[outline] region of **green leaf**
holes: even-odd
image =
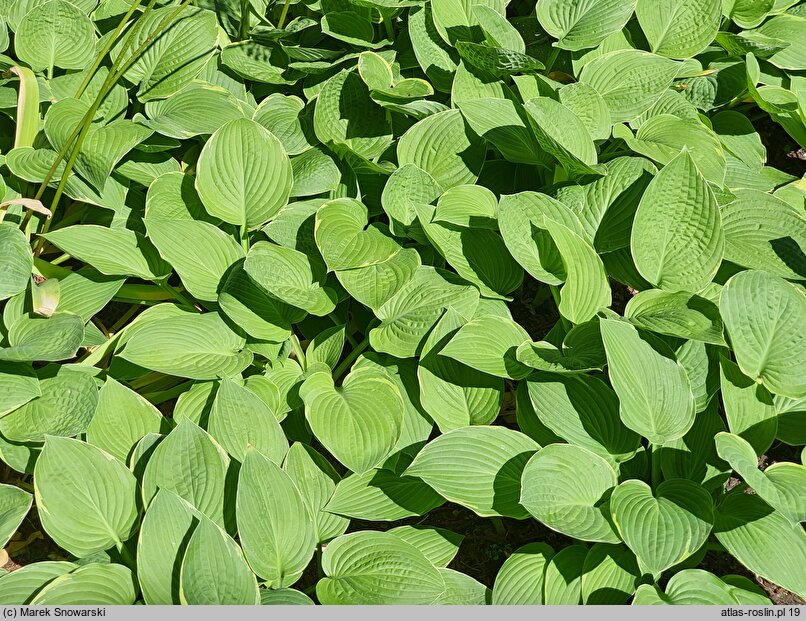
[[[528,119],[540,147],[557,159],[570,176],[597,175],[605,174],[605,169],[597,164],[597,152],[590,134],[582,120],[572,111],[561,103],[548,97],[539,97],[525,101],[524,108],[528,115]]]
[[[0,223],[0,264],[3,268],[0,272],[0,300],[5,300],[25,290],[30,279],[33,265],[33,257],[25,235],[19,228],[7,223]]]
[[[63,0],[51,0],[33,7],[20,21],[15,34],[15,51],[19,58],[36,70],[48,69],[52,75],[53,67],[67,69],[83,69],[93,59],[95,52],[96,38],[92,22],[77,6]]]
[[[544,585],[544,576],[547,565],[554,555],[554,551],[547,543],[531,543],[520,547],[507,558],[496,576],[492,594],[492,605],[544,605],[543,589]]]
[[[316,143],[310,136],[310,118],[305,112],[305,103],[296,96],[288,96],[278,93],[272,93],[260,102],[255,111],[252,118],[272,133],[281,141],[286,152],[290,156],[299,155],[310,149]]]
[[[806,495],[803,491],[806,483],[806,466],[789,462],[776,462],[763,471],[758,470],[758,458],[751,444],[739,436],[722,432],[715,436],[717,451],[758,495],[785,517],[795,524],[806,520]]]
[[[772,395],[765,388],[743,374],[737,365],[724,356],[720,360],[720,382],[722,402],[730,431],[748,441],[758,455],[762,455],[772,444],[778,428],[778,418]]]
[[[698,170],[688,151],[684,150],[660,171],[650,183],[639,204],[632,230],[631,247],[636,266],[641,274],[650,282],[665,290],[698,292],[705,288],[715,275],[721,262],[725,243],[720,214],[715,196]]]
[[[364,474],[379,464],[390,455],[402,431],[404,413],[403,400],[397,387],[381,374],[369,369],[355,370],[345,378],[341,388],[336,388],[329,373],[315,373],[307,378],[300,389],[300,395],[305,403],[306,418],[315,436],[340,462],[357,474]]]
[[[297,581],[313,556],[316,541],[313,521],[299,491],[293,481],[278,465],[254,448],[249,448],[246,453],[239,475],[236,509],[238,517],[238,534],[247,560],[254,571],[273,588],[286,588]]]
[[[463,536],[445,529],[425,526],[415,526],[403,525],[389,530],[388,532],[413,545],[419,550],[437,567],[446,567],[454,558],[458,552]]]
[[[172,96],[186,86],[200,73],[215,48],[217,36],[217,25],[214,13],[188,6],[169,22],[163,31],[131,65],[124,74],[125,79],[138,86],[137,97],[141,102]],[[152,11],[146,16],[131,42],[131,51],[146,42],[151,32],[176,11],[176,7],[166,6]],[[111,51],[112,61],[117,61],[121,56],[128,57],[124,52],[124,43],[120,40]]]
[[[625,604],[635,591],[642,576],[635,557],[625,545],[597,544],[590,549],[584,563],[581,581],[583,604],[594,605],[618,605]]]
[[[439,571],[416,547],[391,534],[371,531],[361,531],[339,537],[326,548],[322,558],[322,568],[327,576],[317,583],[317,597],[322,604],[378,605],[382,604],[405,605],[434,603],[447,588]]]
[[[581,581],[584,563],[588,553],[588,548],[584,545],[570,545],[560,550],[550,560],[545,570],[544,581],[544,604],[549,605],[577,605],[581,603]]]
[[[806,69],[806,46],[803,41],[806,34],[806,18],[794,15],[783,14],[772,18],[755,31],[762,35],[787,42],[789,46],[772,55],[768,60],[771,64],[782,69],[794,70],[796,71]]]
[[[211,408],[208,423],[209,433],[229,454],[234,459],[242,463],[250,447],[252,447],[277,464],[281,463],[288,449],[288,442],[273,411],[260,398],[256,393],[228,379],[224,379],[220,384]]]
[[[556,44],[563,49],[576,50],[595,47],[610,35],[622,29],[631,17],[636,6],[636,0],[576,0],[572,2],[563,2],[563,0],[540,0],[537,6],[537,17],[541,25],[550,35],[559,40]]]
[[[531,373],[531,369],[518,362],[515,355],[518,347],[524,342],[529,340],[529,335],[521,326],[509,318],[490,315],[483,315],[464,324],[441,351],[441,355],[448,357],[479,371],[498,377],[514,379],[521,379]]]
[[[464,506],[485,517],[502,515],[522,519],[528,516],[519,501],[521,474],[526,463],[539,447],[533,440],[521,433],[497,426],[470,426],[450,431],[429,442],[417,455],[404,474],[418,477],[450,501]]]
[[[169,490],[187,502],[201,513],[220,525],[224,524],[225,485],[229,463],[229,459],[223,449],[202,429],[188,419],[183,419],[154,450],[146,466],[142,483],[142,493],[146,504],[151,502],[158,490]],[[196,468],[194,464],[202,464]]]
[[[479,69],[498,77],[505,77],[517,73],[531,73],[546,67],[540,61],[522,52],[495,46],[484,45],[467,41],[457,41],[455,46],[462,59]]]
[[[38,380],[32,368],[27,364],[12,362],[0,362],[0,418],[36,398],[42,395]]]
[[[43,587],[31,601],[31,605],[133,605],[136,597],[136,582],[131,570],[125,566],[111,563],[105,564],[92,563],[75,569],[69,573],[57,577]]]
[[[126,541],[136,527],[138,512],[136,505],[136,480],[129,470],[119,461],[107,453],[89,444],[73,439],[48,436],[34,471],[34,489],[39,517],[46,532],[61,547],[78,557],[90,555]]]
[[[84,339],[84,322],[80,317],[71,313],[56,313],[49,317],[44,317],[33,315],[23,315],[12,324],[8,333],[10,347],[0,348],[0,360],[17,361],[45,361],[50,362],[70,359],[75,356]]]
[[[720,26],[722,4],[720,0],[685,0],[681,2],[666,0],[659,2],[652,2],[648,0],[638,0],[635,11],[640,25],[650,44],[651,51],[672,58],[688,59],[703,51],[714,39]]]
[[[308,255],[291,248],[287,248],[264,242],[258,242],[251,247],[244,264],[244,270],[254,281],[273,297],[318,316],[328,315],[335,308],[336,292],[324,283],[325,277],[324,268],[320,268],[319,262],[312,262]]]
[[[527,342],[520,345],[516,353],[518,361],[534,369],[556,373],[566,373],[573,374],[593,370],[602,370],[606,362],[605,353],[601,338],[598,320],[593,320],[573,327],[565,336],[560,348],[547,341]]]
[[[23,566],[13,572],[0,574],[0,599],[8,605],[17,604],[17,605],[28,604],[38,591],[49,582],[58,577],[68,573],[78,567],[73,563],[62,561],[42,561]]]
[[[48,241],[66,253],[90,265],[103,274],[108,275],[132,276],[146,280],[158,280],[170,274],[171,266],[161,259],[156,248],[141,234],[131,230],[122,228],[108,228],[96,225],[73,225],[42,235]]]
[[[432,176],[439,185],[446,189],[463,184],[475,182],[481,170],[484,159],[485,149],[483,143],[475,133],[467,127],[459,110],[449,110],[428,116],[411,127],[398,141],[397,152],[399,166],[414,164]]]
[[[644,584],[640,585],[633,600],[633,605],[667,604],[676,605],[716,605],[725,606],[748,605],[769,605],[770,601],[762,589],[747,578],[736,576],[726,576],[724,580],[702,569],[685,569],[670,577],[663,594],[658,587]]]
[[[236,542],[211,520],[202,516],[189,541],[181,564],[180,591],[180,600],[182,604],[198,605],[254,605],[261,601],[256,578],[248,566],[241,550]]]
[[[676,293],[654,289],[640,292],[629,300],[623,315],[634,325],[639,328],[670,336],[718,345],[724,345],[723,326],[717,305],[705,298],[683,292]]]
[[[4,547],[17,530],[25,517],[31,508],[33,499],[32,495],[13,485],[0,484],[0,498],[3,509],[0,513],[0,544]],[[0,584],[0,591],[2,587]]]
[[[610,381],[619,397],[621,418],[625,425],[656,444],[661,444],[680,438],[691,428],[695,418],[694,398],[686,372],[677,361],[658,352],[646,341],[634,327],[623,321],[608,319],[600,322],[603,341],[607,355]]]
[[[179,594],[180,585],[179,572],[189,538],[198,521],[197,513],[191,505],[169,490],[160,490],[150,503],[141,524],[137,548],[138,579],[145,602],[150,605],[171,605],[180,603]]]
[[[121,358],[148,369],[171,375],[193,379],[214,379],[239,373],[252,362],[252,353],[245,350],[246,340],[237,334],[226,324],[218,313],[181,312],[177,314],[138,326],[138,330],[130,334],[123,348],[116,353]]]
[[[532,516],[550,528],[571,537],[587,541],[618,542],[619,538],[610,522],[607,499],[608,493],[617,483],[616,473],[611,465],[601,457],[581,447],[562,444],[551,444],[539,450],[529,461],[523,471],[521,503]]]
[[[135,445],[148,433],[158,433],[163,425],[163,417],[159,410],[139,394],[109,376],[99,391],[98,404],[91,422],[86,431],[86,438],[88,442],[109,453],[125,464]]]
[[[238,119],[226,123],[212,135],[203,148],[197,166],[196,188],[208,213],[229,223],[252,229],[259,227],[268,221],[287,203],[293,183],[291,165],[280,141],[260,124],[249,119]]]
[[[773,393],[797,398],[806,395],[806,340],[800,327],[806,323],[806,295],[779,277],[766,272],[751,270],[734,275],[723,288],[720,298],[720,310],[728,332],[738,364],[744,374],[768,388]]]
[[[609,52],[586,63],[579,75],[579,80],[594,88],[605,100],[610,110],[611,121],[615,124],[634,119],[651,108],[673,82],[678,70],[676,63],[661,56],[638,50],[630,49]]]
[[[616,487],[612,494],[610,504],[613,520],[626,544],[635,553],[642,568],[655,575],[685,560],[702,546],[710,533],[714,518],[713,500],[707,490],[695,483],[685,479],[669,479],[660,484],[654,491],[644,482],[636,480],[625,481]]]
[[[746,494],[738,490],[732,494],[728,495],[718,507],[715,516],[714,534],[718,540],[738,561],[752,572],[802,597],[806,596],[806,577],[801,570],[806,564],[806,534],[800,524],[794,524],[780,513],[775,511],[758,496]]]

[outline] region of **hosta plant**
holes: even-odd
[[[790,0],[98,0],[0,1],[0,541],[8,561],[0,578],[1,604],[765,604],[773,592],[806,599],[806,188],[806,3]],[[494,572],[460,560],[494,531],[498,547],[484,548]]]

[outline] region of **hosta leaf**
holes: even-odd
[[[320,454],[308,446],[295,441],[290,448],[283,463],[283,469],[291,478],[299,491],[311,517],[316,538],[316,543],[323,543],[344,533],[349,524],[349,519],[324,511],[325,506],[332,497],[337,485],[341,479],[331,464]]]
[[[314,605],[314,602],[308,596],[301,592],[293,589],[260,589],[260,605],[281,605],[285,606],[294,605]]]
[[[252,229],[260,226],[269,220],[287,203],[293,185],[291,164],[280,141],[260,124],[248,119],[237,119],[227,123],[217,130],[205,145],[199,158],[196,187],[208,213],[227,222]]]
[[[202,429],[187,419],[182,419],[177,426],[154,450],[146,466],[142,483],[143,495],[146,505],[150,502],[159,489],[172,491],[199,511],[220,525],[224,525],[224,510],[225,484],[229,459],[223,449]],[[201,464],[202,468],[195,468],[193,464]]]
[[[479,44],[467,41],[457,41],[456,48],[463,60],[469,63],[477,68],[496,76],[503,77],[516,73],[529,73],[546,67],[539,60],[519,51]]]
[[[556,245],[562,259],[566,274],[566,281],[560,292],[560,301],[558,308],[561,314],[575,324],[583,323],[591,319],[597,311],[611,305],[612,299],[609,285],[603,263],[592,246],[572,230],[556,221],[546,217],[544,224]]]
[[[625,604],[635,591],[641,578],[641,574],[636,558],[630,550],[622,544],[617,545],[600,543],[593,546],[588,553],[584,563],[581,581],[583,604],[594,605],[620,605]]]
[[[429,116],[417,123],[398,140],[397,151],[399,165],[413,164],[428,173],[445,189],[462,184],[475,182],[481,170],[484,158],[485,149],[481,140],[471,129],[467,127],[459,110],[449,110]]]
[[[401,434],[404,414],[402,397],[397,387],[382,375],[372,370],[355,370],[345,379],[341,388],[335,387],[331,376],[327,373],[315,373],[306,379],[300,390],[300,396],[305,401],[306,417],[316,438],[342,463],[357,474],[364,474],[382,462],[391,452]]]
[[[594,88],[605,100],[609,108],[612,122],[617,123],[632,120],[651,108],[671,84],[677,73],[677,67],[674,62],[661,56],[638,50],[629,49],[613,51],[598,57],[585,64],[579,76],[580,81]]]
[[[258,242],[252,246],[244,264],[244,270],[253,280],[270,294],[280,300],[319,316],[327,315],[335,308],[336,292],[328,286],[323,284],[325,277],[324,268],[320,269],[318,263],[313,263],[307,255],[291,248],[287,248],[264,242]]]
[[[190,6],[183,9],[133,63],[123,75],[129,82],[138,85],[137,97],[142,101],[164,98],[175,94],[188,84],[200,73],[216,46],[217,26],[214,13]],[[131,42],[132,49],[136,49],[146,41],[152,31],[175,11],[175,7],[167,6],[152,11],[146,18]],[[114,61],[124,54],[122,41],[112,49],[111,57]]]
[[[193,379],[214,379],[236,374],[246,368],[252,361],[252,353],[245,350],[245,339],[234,332],[217,313],[200,314],[189,311],[145,324],[126,341],[124,348],[117,353],[121,358],[148,369],[171,375]]]
[[[758,468],[758,459],[754,448],[745,440],[739,436],[722,432],[716,435],[715,441],[718,452],[757,494],[784,516],[794,523],[806,521],[806,486],[806,466],[789,462],[776,462],[762,472]]]
[[[529,340],[529,335],[521,326],[509,318],[490,315],[483,315],[464,324],[441,351],[441,355],[450,358],[479,371],[498,377],[516,379],[521,379],[531,373],[531,369],[520,363],[516,357],[517,348],[524,342]]]
[[[704,544],[711,530],[714,518],[713,500],[707,490],[695,483],[685,479],[669,479],[660,484],[654,491],[644,482],[633,479],[622,483],[613,490],[610,503],[613,520],[626,544],[635,553],[642,568],[656,575],[687,558]]]
[[[244,108],[234,95],[224,88],[200,82],[193,82],[167,99],[148,101],[144,108],[145,118],[134,117],[136,121],[168,137],[183,139],[212,134],[227,122],[244,117]]]
[[[588,129],[578,116],[563,104],[548,97],[538,97],[527,101],[523,106],[540,147],[557,159],[570,176],[595,175],[605,174],[605,169],[597,164],[597,153]]]
[[[743,28],[754,28],[760,24],[774,7],[775,0],[734,0],[723,5],[723,11],[738,25]]]
[[[645,341],[634,327],[623,321],[608,319],[600,322],[603,341],[607,353],[609,376],[612,384],[619,397],[621,418],[626,426],[657,444],[668,442],[682,437],[694,423],[694,399],[686,372],[678,362],[661,354]]]
[[[801,570],[806,562],[806,534],[800,524],[794,524],[767,504],[757,495],[744,494],[738,489],[728,495],[718,507],[715,516],[714,534],[721,544],[741,563],[751,571],[803,597],[806,593],[806,577]]]
[[[169,262],[176,271],[189,293],[199,300],[213,301],[217,299],[222,278],[232,264],[244,257],[244,252],[235,240],[217,227],[209,223],[189,220],[153,220],[147,217],[145,221],[149,239],[155,245],[161,256]]]
[[[644,584],[639,586],[632,605],[664,604],[679,605],[717,605],[724,606],[747,605],[769,605],[769,599],[755,583],[743,577],[731,576],[732,580],[722,579],[702,569],[684,569],[673,576],[668,582],[663,593],[656,587]]]
[[[545,543],[530,543],[517,549],[504,563],[496,576],[492,594],[492,605],[540,605],[544,604],[543,592],[545,571],[548,563],[554,555],[554,550]]]
[[[637,327],[670,336],[694,340],[717,345],[724,345],[723,326],[717,305],[705,298],[682,292],[675,293],[653,289],[640,292],[629,301],[623,315]]]
[[[686,0],[682,2],[676,2],[669,0],[658,2],[651,2],[647,0],[638,0],[636,7],[636,16],[650,44],[651,51],[668,57],[685,59],[696,55],[709,45],[716,36],[720,24],[722,4],[719,0]]]
[[[470,576],[454,570],[446,568],[438,568],[440,574],[445,582],[446,589],[442,596],[437,600],[436,604],[441,605],[483,605],[488,604],[491,596],[490,591],[487,587]]]
[[[316,212],[315,237],[316,243],[330,271],[367,267],[383,263],[399,252],[400,246],[378,226],[373,224],[368,225],[368,209],[360,202],[346,197],[325,203]]]
[[[661,170],[650,183],[638,207],[632,231],[631,248],[636,265],[642,276],[663,290],[699,292],[712,280],[721,262],[725,242],[720,214],[715,197],[694,163],[688,151],[683,151]]]
[[[151,502],[145,514],[140,530],[137,549],[138,579],[145,602],[150,605],[167,605],[180,603],[179,594],[179,571],[189,537],[195,527],[198,518],[193,507],[171,491],[159,490]]]
[[[544,29],[555,38],[559,39],[558,44],[562,49],[575,50],[595,47],[610,35],[622,29],[630,18],[636,5],[636,0],[574,0],[567,3],[562,0],[539,0],[537,7],[537,17]]]
[[[106,564],[92,563],[77,568],[69,573],[56,578],[43,587],[31,601],[32,605],[133,605],[136,597],[136,582],[131,570],[123,565],[111,563]]]
[[[0,360],[17,361],[52,361],[67,360],[74,357],[84,338],[84,322],[79,316],[71,313],[56,313],[49,317],[43,317],[34,315],[22,316],[11,325],[8,333],[9,347],[0,348]]]
[[[563,86],[558,92],[560,102],[580,119],[594,141],[605,140],[610,137],[611,129],[610,113],[607,104],[601,95],[589,85],[577,82]]]
[[[43,561],[30,564],[20,568],[12,573],[5,573],[0,576],[0,599],[8,605],[15,604],[21,605],[30,603],[30,601],[40,589],[55,578],[68,573],[78,567],[74,563],[63,561]]]
[[[78,440],[48,436],[34,471],[34,487],[39,517],[46,532],[63,548],[80,557],[107,549],[128,539],[135,526],[138,515],[136,504],[136,480],[123,463],[98,448]]]
[[[472,426],[454,430],[440,436],[426,445],[405,472],[406,475],[419,477],[448,500],[467,507],[482,516],[507,516],[522,519],[528,515],[519,502],[521,474],[526,463],[539,446],[526,435],[502,427],[488,426]]]
[[[274,588],[284,588],[296,582],[313,556],[316,541],[313,521],[298,489],[290,477],[276,464],[256,449],[249,448],[239,474],[236,509],[238,517],[238,532],[245,555],[252,569]]]
[[[11,537],[17,530],[30,509],[32,504],[33,498],[30,494],[13,485],[0,484],[0,497],[3,509],[0,513],[0,545],[5,546]]]
[[[308,150],[316,142],[310,136],[310,120],[305,111],[305,103],[297,97],[274,93],[262,100],[256,109],[252,118],[272,133],[281,141],[286,152],[289,156],[298,155]]]
[[[25,289],[30,279],[33,265],[33,258],[24,233],[19,228],[7,223],[0,223],[0,278],[0,300],[4,300],[21,292]]]
[[[460,427],[489,424],[497,416],[504,389],[503,380],[477,370],[461,362],[440,354],[455,333],[466,321],[450,307],[429,335],[423,349],[417,372],[422,406],[437,424],[443,433]]]
[[[478,291],[449,273],[437,270],[431,267],[421,266],[407,282],[375,312],[381,322],[380,326],[372,329],[369,334],[370,343],[375,350],[403,358],[414,356],[419,352],[422,342],[447,308],[451,305],[461,316],[470,319],[478,304]]]
[[[459,551],[459,547],[464,537],[456,533],[440,528],[404,525],[386,531],[413,545],[419,550],[437,567],[445,567],[450,563]]]
[[[806,45],[804,45],[804,37],[806,33],[806,17],[784,14],[772,18],[755,31],[762,35],[788,42],[789,46],[772,55],[768,60],[771,64],[782,69],[799,70],[806,68]]]
[[[142,437],[149,433],[158,433],[163,425],[163,418],[159,410],[140,395],[109,376],[99,392],[98,404],[92,420],[86,431],[87,441],[114,456],[125,464],[132,450]]]
[[[414,248],[402,248],[385,261],[367,267],[340,271],[336,272],[337,279],[355,300],[376,311],[409,281],[421,266],[420,256]]]
[[[565,376],[549,373],[542,373],[527,379],[528,392],[534,412],[543,424],[560,437],[572,444],[588,449],[614,464],[633,455],[639,447],[640,439],[638,435],[626,428],[619,418],[618,399],[613,391],[602,380],[582,374]]]
[[[377,521],[394,521],[408,517],[423,515],[444,503],[446,500],[425,483],[414,476],[400,476],[389,470],[377,469],[361,475],[353,474],[341,480],[325,506],[325,510],[331,513],[359,519]]]
[[[766,272],[751,270],[734,275],[723,288],[720,298],[720,310],[735,353],[737,362],[743,373],[755,381],[762,382],[772,393],[799,398],[806,394],[806,339],[801,328],[806,320],[806,295],[779,277]]]
[[[19,58],[37,70],[48,69],[51,74],[54,66],[66,69],[82,69],[91,62],[95,53],[96,38],[92,22],[76,5],[62,0],[51,0],[33,7],[21,20],[15,34],[15,51]]]
[[[456,62],[455,53],[441,38],[433,22],[432,16],[431,5],[427,3],[421,8],[409,11],[409,35],[416,58],[423,71],[436,89],[445,92],[450,92],[452,78],[457,66]]]
[[[180,600],[182,604],[199,605],[256,605],[260,599],[257,581],[249,567],[238,544],[217,525],[212,521],[202,516],[188,543],[181,566],[180,579]]]
[[[0,434],[12,442],[43,442],[46,435],[69,437],[85,432],[95,412],[98,401],[98,392],[92,376],[71,366],[61,366],[54,373],[42,371],[39,386],[40,395],[34,397],[24,405],[0,418]]]
[[[333,158],[321,149],[313,148],[291,158],[292,172],[294,182],[291,193],[292,197],[310,196],[333,191],[338,187],[341,179],[341,172]]]
[[[550,560],[545,570],[544,581],[544,604],[549,605],[577,605],[581,603],[581,579],[583,571],[584,562],[588,553],[588,548],[584,545],[571,545],[560,550]]]
[[[158,280],[171,273],[171,266],[161,259],[155,247],[141,234],[128,229],[118,228],[108,228],[96,225],[74,225],[42,235],[51,243],[66,253],[90,265],[105,275],[131,276],[148,280]]]
[[[225,378],[220,384],[211,408],[208,423],[209,433],[229,454],[233,459],[242,462],[248,451],[248,447],[253,447],[263,455],[277,464],[281,463],[288,449],[288,442],[273,412],[260,398],[256,393]]]
[[[317,597],[322,604],[397,604],[432,604],[445,592],[445,582],[436,567],[414,546],[391,534],[371,531],[361,531],[339,537],[327,547],[322,558],[322,566],[326,576],[317,583]]]
[[[418,214],[423,231],[431,243],[454,269],[462,277],[478,286],[481,293],[484,297],[498,298],[511,292],[521,284],[523,275],[522,269],[510,255],[502,239],[496,232],[486,228],[469,226],[467,227],[440,220],[441,201],[438,210],[426,205],[418,206]],[[465,186],[455,186],[455,189]]]
[[[560,253],[546,227],[546,219],[555,220],[581,235],[582,228],[574,214],[568,207],[547,195],[535,192],[521,192],[517,194],[502,196],[499,206],[499,224],[502,236],[511,254],[534,278],[551,285],[561,284],[567,277]]]
[[[606,496],[617,483],[616,473],[611,465],[601,457],[581,447],[562,444],[552,444],[539,450],[529,461],[523,471],[521,502],[531,515],[550,528],[571,537],[587,541],[618,542],[619,538],[610,522]]]
[[[317,98],[314,114],[314,128],[316,135],[322,143],[335,145],[368,159],[376,158],[381,155],[392,142],[391,130],[382,107],[375,104],[369,96],[369,89],[356,72],[343,71],[330,78],[323,87]],[[350,101],[350,106],[343,105],[344,101]]]
[[[806,274],[806,220],[803,211],[770,194],[753,190],[736,191],[736,199],[721,208],[721,213],[725,235],[725,259],[751,269],[763,269],[786,279],[801,280]]]
[[[32,368],[28,364],[13,362],[0,362],[0,417],[24,405],[42,394],[37,377]]]
[[[720,357],[720,382],[722,402],[730,431],[748,441],[758,455],[763,454],[772,444],[778,428],[778,418],[772,395],[765,388],[743,374],[737,365],[725,357]]]
[[[602,370],[606,363],[605,351],[602,343],[598,320],[593,320],[574,327],[566,334],[560,348],[547,341],[527,342],[520,345],[516,353],[518,361],[534,369],[556,373],[566,373],[573,374],[593,370]]]

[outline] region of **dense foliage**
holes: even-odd
[[[324,603],[385,604],[770,603],[752,573],[806,598],[806,311],[806,184],[768,161],[761,134],[778,155],[786,141],[806,147],[806,4],[791,0],[538,0],[220,0],[0,0],[0,214],[0,460],[0,542],[15,556],[33,528],[50,542],[39,560],[0,576],[0,603]],[[494,579],[452,568],[462,537],[430,517],[444,503],[460,505],[501,530],[528,521],[542,534],[507,557]],[[747,575],[725,575],[704,562],[708,550],[735,557]]]

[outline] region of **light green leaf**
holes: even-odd
[[[75,356],[84,339],[84,322],[78,315],[58,312],[49,317],[43,317],[32,314],[22,316],[11,325],[8,334],[10,347],[0,348],[0,360],[17,361],[47,361],[51,362],[70,359]]]
[[[30,279],[33,265],[33,257],[25,235],[18,227],[8,223],[0,223],[0,275],[0,300],[5,300],[25,290]]]
[[[83,69],[93,59],[95,52],[96,38],[92,22],[77,6],[63,0],[51,0],[33,7],[22,19],[15,32],[15,51],[19,58],[36,70],[48,69],[51,74],[54,66],[66,69]]]
[[[344,381],[341,388],[336,388],[329,373],[315,373],[305,380],[299,393],[305,404],[306,418],[315,436],[337,459],[355,473],[364,474],[379,464],[390,455],[402,431],[404,412],[403,400],[397,387],[380,373],[370,369],[353,371]]]
[[[43,587],[31,601],[31,605],[133,605],[136,597],[136,581],[130,569],[122,565],[111,563],[106,564],[92,563],[77,568],[71,572],[57,577]]]
[[[697,55],[713,41],[719,28],[721,16],[721,0],[686,0],[679,2],[672,0],[664,0],[660,2],[648,0],[638,0],[636,7],[636,16],[650,44],[651,51],[668,57],[686,59]]]
[[[625,425],[656,444],[666,443],[681,437],[691,428],[695,418],[694,398],[686,372],[677,361],[660,353],[644,340],[636,329],[624,321],[609,319],[600,321],[603,342],[607,353],[609,376],[612,384],[619,397],[621,418]]]
[[[384,604],[406,605],[434,603],[447,588],[440,573],[422,553],[411,544],[391,534],[371,531],[361,531],[339,537],[326,548],[322,560],[322,566],[326,576],[317,583],[317,595],[320,602],[326,605],[331,604],[375,605]]]
[[[737,365],[723,355],[720,359],[720,384],[723,407],[730,431],[739,436],[751,444],[757,455],[762,455],[772,444],[778,428],[778,418],[772,395],[765,388],[743,374]]]
[[[449,501],[462,505],[485,517],[502,515],[522,519],[528,515],[520,503],[521,474],[526,463],[539,447],[533,440],[521,433],[497,426],[471,426],[457,429],[442,435],[428,443],[417,455],[406,471],[406,475],[419,477]]]
[[[544,576],[547,565],[554,555],[554,551],[547,543],[531,543],[520,547],[507,558],[496,576],[492,594],[492,605],[544,605],[543,589],[544,585]]]
[[[734,275],[723,288],[720,298],[720,310],[728,332],[737,362],[743,373],[755,381],[760,382],[773,393],[797,398],[806,395],[806,336],[801,328],[806,322],[806,295],[779,277],[766,272],[751,270]]]
[[[39,517],[46,532],[60,546],[78,557],[87,556],[125,542],[136,527],[138,512],[136,505],[136,480],[124,464],[102,450],[78,440],[48,436],[34,471],[34,489]]]
[[[640,292],[629,300],[623,315],[633,324],[639,328],[674,337],[689,339],[716,345],[724,345],[723,326],[717,305],[705,298],[683,292],[674,293],[655,289]]]
[[[560,41],[556,44],[563,49],[576,50],[595,47],[610,35],[622,29],[631,17],[636,6],[636,0],[573,0],[569,2],[562,0],[540,0],[537,5],[537,17],[544,29],[551,35]]]
[[[17,605],[28,604],[33,597],[49,582],[58,577],[68,573],[78,567],[73,563],[62,561],[43,561],[26,565],[13,572],[0,574],[0,600],[7,605]]]
[[[13,485],[0,484],[0,506],[2,506],[2,511],[0,511],[0,546],[5,547],[11,537],[17,530],[25,517],[28,513],[31,507],[33,499],[32,495]]]
[[[639,204],[632,230],[631,247],[636,266],[643,277],[664,290],[699,292],[711,282],[721,263],[725,242],[719,210],[715,196],[695,165],[688,151],[684,150],[660,171],[650,183]]]
[[[259,227],[268,221],[287,203],[293,183],[291,165],[280,141],[260,124],[248,119],[238,119],[227,123],[217,130],[204,146],[197,165],[196,187],[208,213],[229,223],[252,229]]]
[[[531,515],[550,528],[571,537],[587,541],[618,542],[619,538],[609,520],[608,493],[617,483],[616,473],[611,465],[601,457],[581,447],[562,444],[551,444],[539,450],[529,461],[523,471],[521,502]]]

